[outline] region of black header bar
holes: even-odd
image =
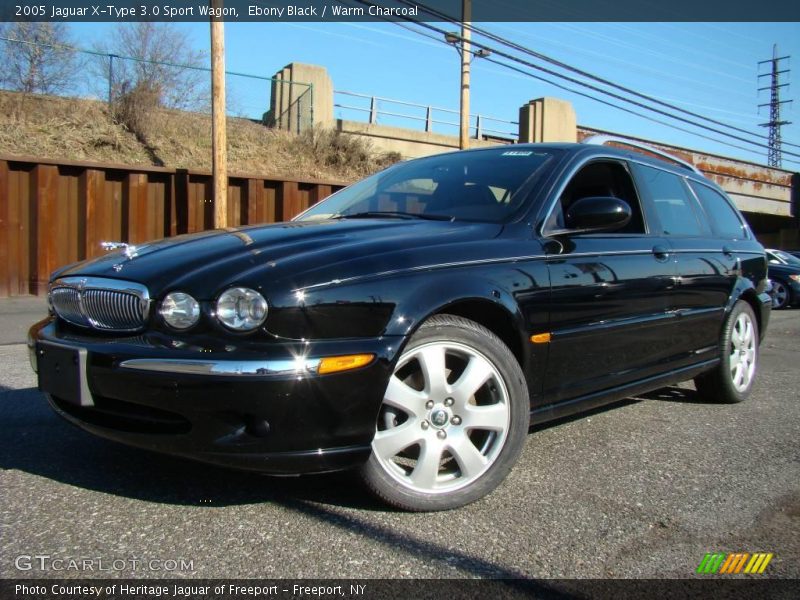
[[[783,0],[706,0],[699,2],[691,0],[472,0],[472,22],[746,22],[750,21],[779,22],[800,21],[800,2],[787,2]],[[346,22],[363,22],[392,20],[442,21],[444,15],[457,20],[461,20],[461,0],[425,0],[421,2],[401,0],[224,0],[221,17],[227,22]],[[125,22],[146,21],[169,22],[206,22],[213,16],[209,0],[3,0],[0,10],[0,21]]]

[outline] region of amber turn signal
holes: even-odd
[[[530,341],[535,344],[540,344],[549,343],[551,340],[551,333],[541,333],[539,334],[535,334],[530,337]]]
[[[374,359],[375,354],[358,354],[352,355],[326,357],[321,359],[318,368],[318,374],[322,375],[354,369],[367,365]]]

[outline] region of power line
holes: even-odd
[[[724,140],[689,130],[631,109],[619,105],[564,85],[522,69],[513,65],[496,60],[489,57],[483,57],[483,60],[548,84],[573,94],[578,95],[658,124],[666,126],[676,130],[747,152],[752,152],[751,149],[728,142]],[[389,21],[409,31],[442,44],[447,44],[442,38],[413,28],[405,24],[398,22]],[[478,51],[470,50],[470,54],[477,55]],[[800,161],[786,160],[799,165]]]
[[[694,126],[715,133],[761,148],[767,148],[766,144],[745,138],[698,122],[681,116],[672,114],[661,109],[650,106],[641,102],[618,94],[586,82],[520,58],[481,42],[477,42],[473,40],[472,44],[515,62],[603,94],[619,100]],[[407,17],[400,16],[399,18],[443,35],[447,34],[460,40],[460,37],[430,24]],[[358,3],[370,6],[375,5],[368,0],[353,0]],[[443,17],[452,22],[458,22],[443,14]],[[793,156],[800,157],[800,154],[785,152]],[[396,0],[400,2],[410,4],[405,0]],[[747,132],[749,136],[756,134]],[[422,5],[417,5],[426,10]],[[479,28],[474,28],[477,33]]]
[[[696,132],[619,105],[564,85],[501,61],[483,57],[485,61],[495,64],[502,67],[543,82],[563,90],[589,99],[658,124],[698,137],[733,148],[748,152],[754,152],[754,150],[721,139]],[[441,35],[437,36],[411,27],[400,22],[389,19],[384,20],[419,35],[443,44],[447,43]],[[428,25],[411,19],[406,20],[435,31],[441,34],[444,31]],[[749,143],[764,147],[764,145],[750,140],[743,140]],[[800,161],[786,159],[786,163],[800,164]],[[477,55],[478,51],[470,50],[470,54]],[[474,44],[483,48],[492,49],[480,44]],[[360,0],[353,0],[356,2],[367,3]],[[722,132],[724,136],[731,134]],[[670,115],[666,115],[675,118],[682,119]],[[706,128],[702,125],[695,126]],[[336,0],[342,3],[344,0]],[[580,85],[586,85],[579,81]]]
[[[658,124],[666,126],[679,131],[693,135],[734,148],[748,152],[752,152],[751,149],[741,146],[710,136],[689,130],[645,114],[616,104],[547,79],[511,65],[489,58],[485,58],[484,60],[541,81],[560,89],[589,99]],[[800,164],[800,161],[786,161],[789,162]]]
[[[758,138],[767,139],[767,136],[761,135],[668,103],[573,66],[533,50],[471,24],[467,24],[468,29],[489,39],[574,73],[637,97],[687,115]],[[746,143],[756,144],[756,142],[742,138],[733,134],[693,122],[685,119],[613,94],[607,91],[594,87],[587,83],[575,80],[561,74],[545,71],[562,78],[647,109],[721,134]],[[447,14],[420,3],[413,3],[408,0],[395,0],[409,6],[416,6],[433,16],[456,24],[460,22]],[[482,47],[515,61],[541,70],[545,69],[486,46]],[[784,142],[787,145],[800,148],[800,145]],[[363,4],[371,4],[366,0],[355,0]],[[425,23],[414,21],[421,25],[429,26]],[[480,46],[479,42],[472,42]]]

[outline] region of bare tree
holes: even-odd
[[[208,71],[204,69],[207,61],[204,52],[193,49],[189,38],[184,31],[169,23],[138,22],[120,25],[113,36],[113,41],[100,45],[94,49],[111,57],[103,57],[102,69],[113,99],[140,90],[146,90],[148,95],[155,95],[159,106],[187,110],[198,110],[207,108],[210,100]]]
[[[0,36],[9,40],[0,40],[0,85],[5,88],[30,93],[55,94],[62,93],[74,85],[74,78],[80,66],[75,50],[71,46],[71,42],[67,25],[63,23],[39,22],[16,22],[9,24],[0,24]]]

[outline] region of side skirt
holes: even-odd
[[[592,409],[633,396],[651,391],[667,385],[688,380],[716,366],[719,362],[719,357],[672,371],[662,375],[651,377],[610,389],[567,400],[554,404],[545,405],[532,410],[530,414],[531,425],[542,423]]]

